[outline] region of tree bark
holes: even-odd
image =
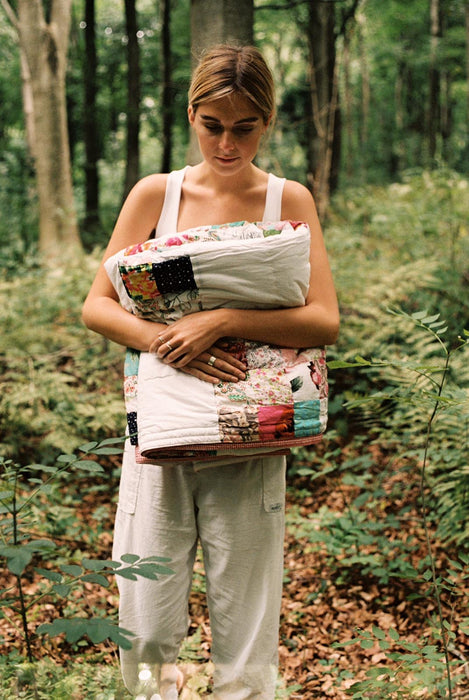
[[[135,0],[125,0],[125,8],[127,35],[128,42],[127,46],[128,68],[127,84],[128,90],[127,121],[127,146],[126,169],[124,189],[124,198],[126,197],[139,178],[140,160],[139,140],[140,120],[140,52],[137,34],[138,28],[136,6]]]
[[[171,0],[161,0],[162,4],[162,72],[163,76],[162,99],[162,153],[161,172],[169,172],[171,169],[172,137],[172,120],[173,116],[172,103],[173,90],[172,89],[172,67],[171,44]]]
[[[65,84],[67,54],[71,13],[71,0],[51,0],[46,10],[41,0],[17,0],[18,15],[6,0],[2,0],[3,7],[8,9],[8,14],[18,31],[22,66],[23,96],[27,136],[35,168],[39,205],[39,248],[45,260],[62,258],[67,248],[80,246],[73,195],[66,109]]]
[[[253,44],[253,23],[254,9],[253,0],[191,0],[191,33],[192,53],[196,63],[201,53],[209,47],[221,43],[231,43],[243,45]]]
[[[191,0],[191,44],[193,60],[195,65],[203,52],[212,46],[222,43],[229,43],[237,45],[251,45],[253,41],[253,25],[254,9],[253,0]],[[200,161],[200,155],[196,139],[191,131],[187,160],[189,164],[194,164]]]
[[[85,50],[84,73],[85,99],[84,112],[85,171],[85,216],[83,225],[86,231],[96,231],[100,229],[99,210],[99,178],[98,174],[99,144],[97,126],[99,122],[96,111],[97,81],[97,59],[95,33],[95,0],[85,0]]]
[[[438,65],[438,51],[441,34],[441,28],[439,0],[430,0],[430,65],[429,88],[428,127],[428,144],[430,161],[434,162],[437,150],[437,138],[440,128],[440,82],[441,84],[440,71]]]
[[[466,92],[467,96],[466,101],[466,105],[467,121],[469,124],[469,0],[466,0],[465,9],[465,23],[466,45],[466,85],[467,89]]]
[[[311,134],[308,156],[308,175],[320,217],[324,216],[329,203],[330,191],[334,188],[337,172],[339,136],[340,132],[338,98],[338,88],[335,43],[335,9],[333,3],[320,3],[312,2],[309,7],[309,28],[308,35],[310,63],[311,115],[312,113]]]

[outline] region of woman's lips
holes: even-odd
[[[237,157],[227,157],[219,156],[218,155],[217,160],[222,163],[229,164],[235,162],[237,159]]]

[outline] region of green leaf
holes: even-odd
[[[81,566],[72,564],[70,565],[65,564],[59,567],[62,572],[73,577],[77,577],[81,575],[83,572],[83,570]]]
[[[91,559],[83,558],[81,563],[84,568],[93,571],[101,571],[107,568],[108,564],[107,560]]]
[[[78,450],[85,453],[92,452],[94,448],[98,446],[99,443],[96,441],[93,441],[86,443],[78,447]]]
[[[81,580],[85,582],[95,583],[105,587],[109,587],[109,583],[108,579],[104,576],[100,574],[96,573],[82,575]]]
[[[128,553],[121,556],[121,561],[125,563],[132,564],[138,561],[139,561],[140,557],[137,555]]]
[[[384,640],[386,636],[385,632],[380,628],[375,625],[372,625],[372,630],[374,635],[377,639]]]
[[[35,568],[35,572],[36,571],[42,576],[48,580],[52,581],[56,583],[61,583],[63,579],[63,576],[59,573],[57,571],[53,571],[41,568]]]
[[[64,634],[67,641],[73,644],[86,635],[87,624],[87,620],[79,618],[74,618],[70,619],[57,619],[50,623],[41,624],[37,629],[38,634],[47,634],[50,636],[56,636]]]
[[[7,561],[6,562],[7,567],[12,574],[19,576],[22,574],[32,559],[34,552],[23,545],[11,545],[9,546],[0,547],[0,556],[5,557]]]
[[[93,460],[78,460],[73,466],[76,470],[81,471],[92,473],[100,473],[104,472],[104,468]]]
[[[60,463],[69,464],[77,460],[78,459],[76,455],[74,454],[63,454],[58,456],[56,461]]]
[[[115,571],[115,574],[127,579],[135,581],[137,580],[137,577],[133,569],[120,569]]]
[[[367,638],[360,640],[360,645],[362,648],[367,650],[373,648],[374,644],[374,640]]]
[[[92,452],[95,454],[100,455],[98,454],[107,455],[116,455],[121,454],[123,450],[123,446],[119,448],[115,447],[107,447],[97,448]]]
[[[109,438],[102,440],[99,444],[100,447],[108,446],[110,445],[123,444],[127,438],[125,437],[127,436],[121,436],[119,437]]]
[[[62,597],[67,597],[70,592],[71,588],[72,587],[68,584],[56,584],[52,587],[56,594]]]

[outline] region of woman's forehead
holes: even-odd
[[[200,103],[197,110],[201,116],[214,118],[219,121],[227,120],[236,122],[243,121],[250,121],[254,122],[262,117],[262,113],[248,98],[241,94],[237,93],[236,93],[213,100]]]

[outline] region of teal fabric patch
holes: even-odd
[[[320,433],[321,429],[320,418],[320,400],[311,400],[309,401],[294,402],[294,431],[295,437],[305,437]]]
[[[128,377],[129,376],[137,375],[138,373],[139,362],[140,352],[131,348],[127,348],[124,364],[124,376]]]

